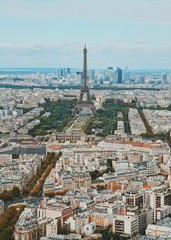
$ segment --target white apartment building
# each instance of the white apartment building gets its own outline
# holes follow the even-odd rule
[[[90,222],[92,223],[89,223],[83,226],[83,233],[87,236],[89,236],[93,234],[96,229],[96,224],[94,222]]]
[[[150,224],[150,226],[149,224],[146,230],[146,236],[148,240],[149,238],[150,237],[163,237],[165,239],[170,239],[171,237],[171,227],[162,226],[154,225]]]
[[[128,161],[126,160],[122,160],[114,161],[113,159],[112,163],[112,167],[117,171],[123,170],[127,170],[128,168]]]
[[[113,232],[115,233],[122,234],[130,236],[132,236],[138,233],[138,221],[137,217],[133,216],[128,216],[116,215],[116,217],[114,217],[113,222]]]

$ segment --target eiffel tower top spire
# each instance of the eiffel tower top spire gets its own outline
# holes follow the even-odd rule
[[[88,86],[87,85],[87,51],[86,44],[83,50],[84,55],[83,64],[83,89],[86,90]]]

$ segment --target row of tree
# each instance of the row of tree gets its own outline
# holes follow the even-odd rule
[[[31,196],[38,197],[42,191],[44,180],[45,182],[46,178],[49,174],[52,168],[55,167],[56,162],[59,158],[61,155],[61,153],[57,154],[53,153],[48,153],[47,157],[46,158],[43,162],[41,167],[33,177],[31,181],[27,184],[26,188],[23,193],[23,194],[27,195],[30,194]],[[12,235],[13,235],[15,225],[21,213],[24,209],[24,208],[22,205],[15,207],[14,206],[9,208],[0,218],[0,240],[11,240],[13,239]],[[16,197],[20,197],[21,193],[18,187],[14,187],[11,191],[4,190],[0,195],[0,199],[4,200],[4,201],[8,200],[12,200]]]
[[[43,186],[44,183],[52,168],[54,168],[57,160],[60,158],[61,154],[62,153],[56,154],[53,152],[48,154],[46,158],[43,162],[41,167],[33,177],[31,181],[27,184],[26,188],[23,193],[23,194],[27,196],[27,195],[31,195],[32,197],[36,197],[40,196]]]
[[[151,127],[146,119],[146,118],[142,110],[138,110],[138,111],[145,126],[147,133],[148,134],[153,134],[152,128]]]
[[[55,167],[56,162],[59,158],[61,155],[61,153],[57,154],[56,154],[53,152],[48,154],[46,158],[43,162],[41,167],[33,177],[31,181],[27,184],[26,188],[23,192],[24,195],[29,195],[34,188],[37,182],[39,181],[38,187],[36,187],[32,194],[37,196],[39,191],[38,192],[40,186],[40,189],[41,189],[44,182],[46,178],[49,174],[52,168]],[[21,193],[21,192],[19,188],[15,186],[12,190],[6,191],[8,190],[4,190],[0,195],[0,199],[5,200],[3,201],[13,200],[13,198],[15,198],[20,197]],[[40,182],[39,180],[41,178]]]
[[[24,209],[24,207],[23,205],[19,205],[17,206],[13,206],[9,208],[8,209],[0,218],[0,240],[13,240],[13,234],[15,225],[20,215]]]

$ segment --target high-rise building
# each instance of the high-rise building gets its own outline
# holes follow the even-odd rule
[[[68,74],[72,73],[70,72],[70,68],[67,68],[67,74]]]
[[[59,69],[60,73],[60,77],[63,77],[64,76],[64,72],[62,68]]]
[[[123,73],[123,82],[127,84],[130,82],[130,72],[128,71],[128,67],[126,67]]]
[[[128,192],[123,194],[123,201],[129,205],[134,206],[138,206],[136,207],[141,208],[143,205],[143,193],[136,191],[131,191],[133,192]]]
[[[140,80],[139,80],[141,84],[144,84],[145,82],[145,77],[144,76],[140,76]]]
[[[83,77],[82,79],[83,73],[78,71],[77,73],[76,71],[76,79],[79,83],[80,81],[81,86],[83,83],[83,79],[82,81]]]
[[[162,74],[162,83],[165,84],[167,83],[167,74]]]
[[[122,69],[118,67],[116,71],[117,75],[117,82],[118,84],[122,84],[123,83],[122,80]]]
[[[94,80],[95,75],[95,71],[96,70],[92,69],[90,71],[89,69],[89,74],[88,75],[90,80]]]
[[[114,79],[114,72],[113,67],[108,67],[107,72],[107,79],[108,81],[113,83]]]
[[[132,240],[132,236],[137,234],[138,232],[138,221],[137,217],[133,216],[128,216],[116,215],[114,219],[113,220],[113,232],[118,234],[127,235],[125,236],[130,236]]]

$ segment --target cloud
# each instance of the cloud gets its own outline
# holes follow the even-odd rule
[[[80,51],[83,47],[83,43],[80,41],[64,41],[66,42],[61,42],[49,44],[41,42],[33,43],[20,43],[16,44],[10,43],[6,43],[0,44],[0,47],[1,51],[25,51],[26,53],[30,51],[39,52],[58,52],[71,53],[71,52],[76,54],[80,52]],[[137,52],[145,51],[152,52],[166,52],[171,51],[171,45],[163,46],[153,46],[151,42],[148,40],[141,40],[143,41],[139,41],[128,44],[129,43],[125,43],[110,41],[100,41],[88,43],[88,50],[95,52],[107,51],[111,51],[111,52],[115,51],[126,52],[132,51]]]
[[[156,65],[169,64],[171,61],[171,46],[169,42],[171,31],[170,32],[171,18],[170,10],[171,8],[171,0],[72,0],[1,0],[0,15],[2,21],[1,28],[0,51],[1,53],[0,66],[16,63],[18,65],[32,66],[31,64],[41,66],[54,65],[60,65],[67,66],[71,64],[77,67],[82,65],[82,50],[85,38],[87,39],[89,62],[91,66],[99,66],[103,67],[114,64],[121,65],[132,63],[132,66],[144,65]]]
[[[102,41],[92,42],[87,44],[88,52],[88,64],[90,68],[104,68],[108,66],[129,66],[133,68],[145,68],[154,67],[165,68],[169,67],[170,58],[171,50],[171,45],[163,46],[154,46],[147,40],[141,40],[143,41],[127,44],[119,42],[107,41]],[[0,44],[1,59],[0,60],[0,66],[4,66],[9,67],[9,65],[15,67],[50,67],[57,66],[82,67],[83,45],[81,41],[67,41],[65,42],[60,42],[52,44],[48,44],[39,42],[33,44],[29,43],[24,44],[20,43],[16,44],[8,43]]]
[[[44,52],[43,51],[47,52],[47,51],[51,52],[52,51],[57,51],[62,52],[62,51],[70,53],[68,52],[72,51],[72,52],[74,51],[80,47],[81,47],[81,42],[73,41],[64,42],[61,42],[52,44],[48,44],[40,42],[32,43],[20,43],[16,44],[10,43],[4,43],[0,44],[0,47],[1,51],[24,51],[26,52],[33,51],[35,52],[40,51]]]
[[[46,0],[4,0],[1,4],[0,11],[0,15],[3,16],[14,17],[28,19],[42,19],[46,20],[75,19],[82,19],[110,21],[136,21],[143,22],[151,24],[162,24],[171,25],[171,14],[170,16],[171,1],[169,0],[108,0],[51,0],[44,1]]]

